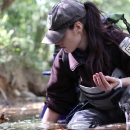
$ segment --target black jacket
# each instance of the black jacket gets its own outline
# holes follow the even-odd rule
[[[47,97],[45,103],[47,106],[48,107],[54,111],[60,114],[67,114],[69,111],[71,106],[73,106],[76,102],[76,97],[77,99],[76,93],[76,89],[75,82],[68,77],[64,69],[62,57],[63,52],[62,48],[59,53],[57,55],[52,67],[50,79],[48,83],[46,91],[47,93]],[[111,70],[104,75],[111,75],[114,69],[118,67],[118,68],[122,70],[126,73],[129,78],[130,74],[130,56],[126,55],[125,52],[126,58],[123,58],[123,53],[122,54],[114,43],[113,43],[109,45],[109,49],[108,49],[111,59]],[[89,61],[84,62],[83,60],[76,55],[76,53],[69,53],[68,55],[70,67],[70,68],[73,72],[78,66],[79,70],[79,74],[81,79],[82,79],[81,81],[84,86],[89,86],[91,87],[92,85],[89,79],[87,72],[87,64],[89,64]],[[123,33],[118,37],[119,38],[114,40],[118,41],[116,42],[120,44],[126,36],[129,37],[130,37],[130,35]]]

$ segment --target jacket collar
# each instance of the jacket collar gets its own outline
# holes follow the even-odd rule
[[[68,56],[70,68],[73,72],[79,65],[85,64],[84,63],[84,62],[81,58],[77,56],[75,52],[71,53],[69,53]]]

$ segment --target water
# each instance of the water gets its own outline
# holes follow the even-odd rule
[[[123,103],[125,102],[120,103],[120,105],[125,114],[126,122],[126,130],[130,130],[130,101],[127,101],[128,102]],[[129,98],[127,99],[129,100]]]
[[[0,130],[57,130],[57,129],[61,130],[65,130],[66,126],[66,124],[51,123],[47,122],[49,123],[41,123],[43,122],[39,119],[36,119],[32,120],[26,120],[22,121],[18,120],[20,121],[9,123],[11,122],[7,122],[0,124]]]
[[[6,122],[0,124],[0,130],[67,130],[67,128],[66,124],[59,123],[42,123],[41,119],[40,118],[40,114],[41,116],[42,109],[44,105],[43,103],[30,103],[26,104],[19,104],[14,106],[10,106],[4,107],[0,105],[0,112],[4,112],[6,118],[10,119]],[[86,130],[130,130],[130,125],[122,124],[109,124],[111,125],[107,125],[91,129],[83,129]],[[76,129],[79,130],[79,128]]]
[[[22,121],[18,120],[20,121],[9,123],[11,122],[7,122],[0,124],[0,130],[37,130],[35,129],[40,130],[42,129],[40,128],[39,128],[41,123],[40,120],[26,120]]]
[[[27,120],[21,121],[20,120],[16,122],[7,122],[0,124],[0,130],[67,130],[66,125],[66,124],[50,123],[42,123],[40,119],[35,119],[31,120]],[[75,130],[130,130],[130,126],[129,125],[121,124],[109,124],[111,125],[107,125],[91,129],[88,128],[84,129],[75,128]]]
[[[20,121],[11,123],[7,122],[2,124],[0,124],[0,130],[67,130],[66,126],[60,126],[59,124],[55,123],[56,124],[52,123],[48,123],[44,124],[39,120],[23,120],[25,121]],[[125,126],[125,124],[115,124],[113,125],[108,125],[91,129],[87,128],[88,129],[81,129],[77,128],[77,129],[75,127],[75,130],[126,130],[130,130],[129,128],[130,128],[129,126]]]
[[[4,116],[8,121],[5,122],[0,124],[0,130],[53,130],[57,129],[62,130],[66,128],[66,124],[59,123],[42,123],[41,119],[40,119],[42,111],[44,104],[45,103],[42,102],[38,103],[21,103],[11,106],[4,106],[0,105],[0,114],[1,116],[3,112],[4,114]]]
[[[8,121],[0,124],[0,130],[34,130],[32,129],[37,130],[42,129],[39,127],[41,124],[41,122],[40,117],[42,109],[44,105],[43,101],[41,104],[41,102],[39,103],[27,103],[21,104],[21,103],[11,106],[4,106],[0,105],[0,112],[1,112],[0,116],[3,112],[4,114],[6,119],[8,119]]]

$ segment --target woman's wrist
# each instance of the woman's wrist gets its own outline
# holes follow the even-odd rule
[[[120,82],[119,83],[114,89],[115,90],[122,88],[122,80],[118,78],[116,79]]]
[[[42,122],[57,122],[57,121],[60,116],[60,114],[59,114],[48,108],[47,108],[42,120]]]

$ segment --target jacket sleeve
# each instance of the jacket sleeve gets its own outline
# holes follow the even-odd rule
[[[69,79],[64,71],[63,61],[62,60],[62,56],[63,50],[61,50],[57,55],[52,67],[50,79],[47,85],[46,91],[47,97],[45,103],[47,107],[60,114],[67,114],[69,112],[70,106],[73,106],[75,104],[76,100],[76,87],[74,82]]]

